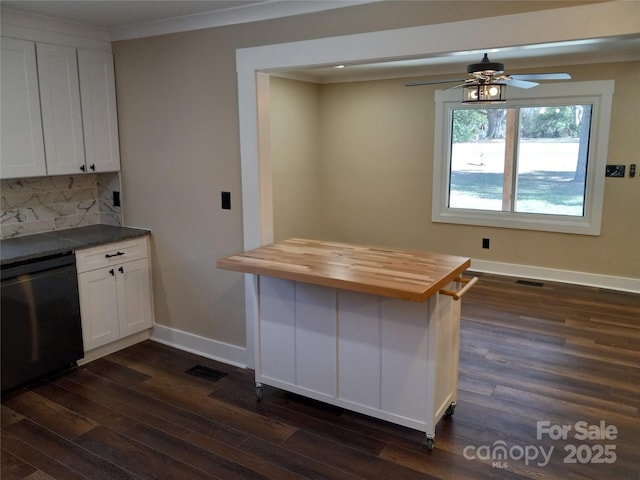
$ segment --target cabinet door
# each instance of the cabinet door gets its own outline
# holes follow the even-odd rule
[[[87,351],[119,339],[118,307],[115,268],[103,268],[78,275],[78,281],[82,323],[84,349]]]
[[[107,171],[119,171],[120,165],[115,88],[115,81],[112,54],[79,49],[78,54],[82,118],[84,130],[85,152],[86,163],[90,171],[102,172]]]
[[[151,327],[152,326],[150,277],[149,260],[146,258],[126,263],[117,268],[117,288],[120,337],[125,337]]]
[[[7,38],[1,38],[1,45],[1,126],[1,157],[0,178],[16,178],[46,175],[43,136],[35,52],[35,43],[27,41]]]
[[[77,61],[75,48],[44,44],[37,44],[37,53],[38,75],[40,83],[40,93],[47,169],[48,175],[71,174],[78,174],[85,169],[85,161]]]

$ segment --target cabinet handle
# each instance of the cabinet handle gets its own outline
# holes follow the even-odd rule
[[[454,300],[458,300],[474,285],[478,282],[478,277],[474,277],[470,279],[464,278],[458,278],[453,279],[457,282],[466,285],[462,289],[456,292],[444,289],[439,290],[439,293],[453,297]]]
[[[90,166],[90,170],[95,171],[96,169],[95,164],[91,164]]]
[[[86,172],[86,168],[85,165],[81,165],[80,168],[80,169],[82,172]]]
[[[110,269],[109,272],[112,276],[116,276],[115,275],[114,269]]]
[[[110,258],[124,255],[126,253],[118,251],[117,253],[113,254],[106,254],[105,256],[106,258]]]
[[[120,266],[118,269],[118,270],[120,273],[124,273],[124,269],[123,266]]]

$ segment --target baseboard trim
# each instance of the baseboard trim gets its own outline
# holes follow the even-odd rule
[[[158,342],[185,351],[241,368],[247,368],[246,360],[247,354],[246,348],[233,345],[158,324],[155,324],[150,340]]]
[[[640,293],[640,279],[596,274],[523,265],[495,262],[480,260],[472,260],[472,264],[470,270],[485,273],[490,273],[508,276],[551,281],[608,289],[633,293]]]

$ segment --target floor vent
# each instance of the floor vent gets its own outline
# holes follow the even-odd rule
[[[186,373],[199,377],[207,379],[215,382],[227,375],[227,373],[201,365],[196,365],[186,371]]]
[[[535,281],[523,280],[517,280],[515,283],[529,286],[542,287],[544,286],[544,283]]]

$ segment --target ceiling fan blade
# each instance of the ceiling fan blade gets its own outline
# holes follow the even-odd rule
[[[509,76],[513,79],[520,80],[567,80],[572,78],[570,74],[565,72],[558,72],[556,73],[550,73],[528,74],[514,74]]]
[[[519,88],[527,89],[535,87],[539,85],[539,83],[527,81],[516,79],[511,78],[507,78],[502,80],[501,81],[509,86]]]
[[[468,80],[463,83],[462,83],[445,88],[444,91],[458,88],[463,87],[468,85],[472,85],[477,84],[473,81]]]
[[[430,80],[405,83],[405,86],[409,87],[418,86],[447,83],[462,82],[466,81],[464,80],[466,79],[449,79],[445,80],[436,80],[428,81]]]

